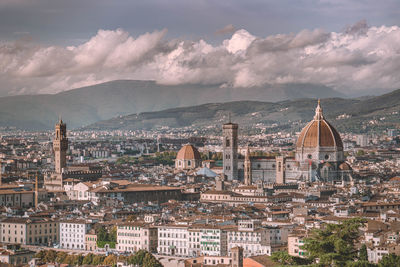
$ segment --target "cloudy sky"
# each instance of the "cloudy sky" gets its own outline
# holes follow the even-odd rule
[[[141,1],[109,0],[0,0],[0,96],[19,94],[52,93],[116,79],[151,79],[163,84],[197,83],[241,87],[261,86],[267,84],[302,83],[322,84],[342,92],[357,95],[386,92],[400,87],[400,1],[396,0],[290,0],[271,1],[151,0]]]

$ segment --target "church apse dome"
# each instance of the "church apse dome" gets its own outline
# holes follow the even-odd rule
[[[197,149],[197,148],[192,145],[188,144],[182,147],[177,154],[177,156],[175,162],[175,168],[178,169],[193,169],[199,167],[201,164],[201,155]]]

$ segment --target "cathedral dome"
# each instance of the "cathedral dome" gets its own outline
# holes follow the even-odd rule
[[[199,152],[193,145],[187,144],[188,145],[184,145],[179,151],[176,158],[178,160],[201,160],[201,156]]]
[[[332,125],[323,118],[322,109],[320,105],[320,101],[318,101],[318,105],[316,109],[316,113],[313,120],[306,125],[301,132],[297,141],[296,148],[305,148],[328,147],[335,147],[341,150],[343,149],[343,144],[340,135]]]

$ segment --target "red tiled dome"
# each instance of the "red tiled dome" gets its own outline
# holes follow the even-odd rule
[[[321,109],[319,101],[316,110],[316,114],[313,120],[306,125],[301,132],[298,139],[296,144],[297,148],[305,148],[326,147],[337,147],[343,149],[343,144],[340,135],[332,125],[324,119],[322,112],[322,107]]]
[[[198,150],[192,145],[187,144],[189,145],[184,145],[179,151],[176,158],[178,160],[193,160],[191,159],[197,160],[201,160],[201,156]]]

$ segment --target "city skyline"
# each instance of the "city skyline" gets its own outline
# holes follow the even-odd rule
[[[111,0],[0,0],[0,265],[25,267],[100,267],[264,267],[293,266],[400,267],[400,3],[396,0],[289,0],[219,1],[151,0],[147,1]]]

